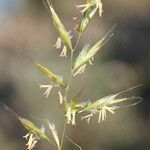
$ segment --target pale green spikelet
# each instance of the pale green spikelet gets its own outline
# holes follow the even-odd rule
[[[99,117],[98,121],[100,124],[100,122],[105,120],[106,119],[106,115],[107,111],[114,115],[116,109],[123,107],[125,106],[121,106],[117,104],[119,104],[119,103],[131,100],[139,100],[136,102],[126,106],[125,107],[136,105],[138,103],[142,101],[142,98],[140,97],[129,97],[121,98],[117,98],[120,94],[124,93],[129,90],[130,90],[129,88],[128,90],[121,92],[120,92],[116,94],[110,95],[100,99],[93,102],[91,102],[83,107],[81,111],[79,112],[81,113],[85,112],[89,112],[90,114],[83,117],[81,118],[84,119],[88,119],[88,121],[89,121],[91,117],[95,114],[99,112]],[[134,88],[130,88],[132,89]]]
[[[76,71],[81,67],[89,62],[91,63],[93,59],[96,54],[103,46],[111,37],[113,35],[112,33],[116,25],[114,25],[103,38],[90,48],[89,49],[89,45],[84,46],[84,47],[81,51],[76,59],[75,64],[74,62],[73,72]]]
[[[52,72],[51,70],[45,67],[44,67],[41,65],[37,63],[36,64],[37,68],[45,75],[53,82],[54,82],[54,84],[58,85],[63,88],[67,88],[65,87],[67,86],[64,80],[62,79],[60,79],[62,78]]]
[[[52,6],[50,4],[48,0],[46,0],[47,6],[51,13],[54,24],[56,28],[59,33],[61,38],[64,42],[65,45],[66,43],[67,48],[68,46],[70,50],[74,49],[72,47],[71,37],[70,34],[66,29],[63,24],[60,20],[59,17]]]
[[[83,17],[79,25],[79,28],[78,29],[81,34],[85,29],[88,24],[94,15],[97,9],[95,5],[94,6],[90,6],[83,14]]]

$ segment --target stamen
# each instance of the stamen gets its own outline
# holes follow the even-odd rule
[[[59,36],[58,38],[55,45],[53,47],[57,48],[55,49],[60,49],[62,47],[61,42],[61,38]]]
[[[74,109],[72,112],[72,125],[76,125],[75,120],[76,111]]]
[[[67,48],[64,44],[62,51],[60,55],[60,57],[67,57]]]
[[[99,112],[99,117],[98,122],[101,123],[102,111],[101,109]]]
[[[74,76],[78,75],[79,74],[83,74],[85,71],[85,67],[86,69],[87,64],[85,64],[79,68],[73,75]]]
[[[47,97],[46,98],[48,97],[50,93],[52,88],[53,88],[53,85],[41,85],[40,83],[39,87],[40,85],[40,89],[45,88],[47,88],[43,95]]]
[[[67,123],[70,124],[71,118],[71,107],[68,107],[67,110],[67,112],[65,116],[67,117]]]
[[[27,134],[24,136],[23,137],[27,140],[28,138],[28,141],[26,145],[27,145],[27,150],[32,150],[35,146],[38,141],[37,138],[35,138],[33,134],[27,133],[29,134]]]
[[[61,105],[63,102],[63,97],[60,91],[58,93],[59,95],[59,99]]]

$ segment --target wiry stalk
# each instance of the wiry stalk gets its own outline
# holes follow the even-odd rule
[[[61,139],[60,150],[62,149],[63,144],[65,135],[67,124],[67,120],[65,118],[64,126]]]
[[[72,70],[73,64],[73,58],[74,52],[78,45],[81,35],[80,33],[77,40],[77,41],[75,45],[74,49],[71,50],[70,63],[70,79],[68,84],[66,88],[65,89],[64,100],[66,106],[67,104],[68,99],[67,101],[68,98],[68,91],[70,88],[70,87],[72,80],[73,74]],[[65,119],[64,127],[62,135],[60,149],[59,150],[63,149],[62,148],[65,135],[67,124],[67,120]]]

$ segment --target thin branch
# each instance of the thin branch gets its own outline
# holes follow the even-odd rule
[[[68,92],[68,91],[72,81],[73,73],[72,69],[73,67],[73,58],[74,52],[76,49],[79,43],[81,36],[81,34],[79,33],[76,44],[75,45],[74,49],[71,50],[71,54],[70,58],[71,56],[70,60],[71,58],[70,62],[71,60],[70,65],[70,78],[67,89],[66,90],[66,97]]]
[[[73,50],[77,50],[76,49],[79,43],[81,37],[81,33],[79,33],[77,40],[77,41]]]
[[[65,133],[66,132],[67,120],[65,119],[63,131],[61,139],[60,150],[61,150],[63,145]]]
[[[82,150],[82,147],[80,146],[72,140],[66,135],[66,138],[73,144],[81,150]]]

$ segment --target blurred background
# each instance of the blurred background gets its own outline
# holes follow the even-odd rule
[[[95,58],[94,66],[88,66],[85,74],[77,77],[73,81],[72,91],[69,95],[70,98],[75,95],[84,87],[81,100],[96,100],[100,98],[129,88],[139,84],[143,84],[141,87],[127,93],[127,96],[132,95],[141,96],[144,100],[138,105],[128,108],[118,110],[114,116],[109,115],[107,120],[98,125],[97,118],[93,118],[90,124],[78,121],[78,125],[68,127],[67,135],[74,141],[80,145],[85,150],[149,150],[150,140],[150,50],[150,8],[150,0],[103,0],[103,17],[99,18],[97,14],[90,23],[82,37],[76,52],[76,56],[85,43],[94,43],[100,39],[114,24],[118,24],[114,32],[114,36],[102,49]],[[63,125],[62,112],[59,105],[57,90],[54,88],[46,101],[43,95],[43,91],[39,89],[39,84],[48,84],[49,82],[35,67],[25,55],[21,53],[22,49],[30,58],[50,68],[56,73],[67,79],[69,68],[69,59],[59,57],[60,51],[53,48],[58,35],[54,27],[51,19],[41,0],[0,0],[0,101],[7,105],[20,115],[33,121],[39,126],[43,123],[32,116],[40,118],[47,118],[52,122],[54,122],[60,134]],[[22,150],[26,148],[25,141],[22,137],[27,131],[12,117],[6,111],[0,111],[0,145],[3,150]],[[77,4],[83,4],[83,0],[56,0],[52,3],[68,30],[74,29],[75,23],[72,19],[75,16],[80,15],[74,6]],[[43,141],[39,141],[36,149],[49,149],[52,147]],[[66,139],[65,139],[64,149],[78,149]],[[77,32],[73,32],[74,37],[73,42],[76,40]]]

